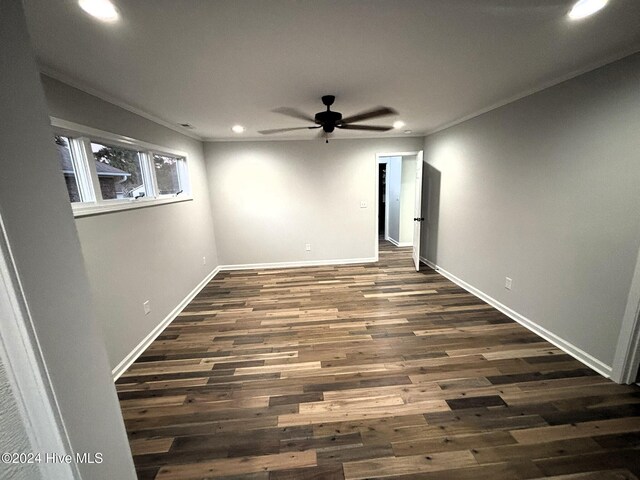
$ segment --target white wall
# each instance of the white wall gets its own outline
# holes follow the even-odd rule
[[[374,258],[377,239],[376,222],[376,153],[418,150],[422,145],[422,138],[381,138],[361,140],[332,140],[327,144],[321,141],[212,142],[205,144],[205,156],[207,163],[219,258],[221,264],[242,264],[362,259]],[[305,243],[310,243],[313,249],[309,252],[305,251]],[[367,201],[367,208],[360,208],[360,201]]]
[[[610,367],[612,362],[640,243],[640,54],[620,61],[548,89],[428,137],[425,141],[425,207],[429,214],[422,251],[433,262]],[[513,277],[513,291],[504,289],[505,276]]]
[[[389,195],[387,199],[388,203],[388,237],[396,243],[400,243],[400,215],[401,197],[402,175],[402,156],[396,156],[394,157],[387,157],[387,167],[386,180],[388,187]]]
[[[415,196],[416,170],[416,155],[412,156],[402,156],[402,163],[400,201],[400,206],[399,225],[400,229],[399,236],[399,244],[411,244],[413,240],[415,209],[415,204],[416,200]]]
[[[106,131],[127,136],[158,145],[184,151],[188,154],[189,169],[194,200],[178,203],[77,218],[76,223],[100,325],[103,330],[111,367],[115,367],[186,297],[218,264],[203,153],[202,143],[43,75],[42,80],[51,116]],[[152,310],[149,315],[144,316],[143,303],[150,299]],[[207,256],[207,264],[203,265],[202,256]]]
[[[80,246],[64,182],[58,171],[57,153],[52,142],[46,106],[19,1],[1,1],[0,6],[0,110],[3,116],[0,132],[2,174],[0,178],[0,212],[19,279],[48,375],[71,446],[77,452],[103,452],[105,461],[102,465],[79,465],[84,479],[135,479],[135,474],[117,398],[111,378],[107,356],[91,304],[87,277],[80,251]]]

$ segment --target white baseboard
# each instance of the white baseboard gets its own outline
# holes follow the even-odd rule
[[[426,265],[435,270],[438,270],[438,268],[436,264],[428,260],[426,257],[420,256],[419,258],[421,262],[425,263]]]
[[[115,381],[122,375],[188,304],[207,284],[218,272],[236,270],[290,268],[316,266],[370,263],[377,261],[374,256],[365,258],[309,261],[224,265],[218,266],[199,283],[130,353],[113,369],[112,374]],[[571,343],[515,311],[424,257],[420,255],[420,261],[503,313],[507,316],[551,343],[584,364],[607,378],[611,376],[612,368]],[[397,243],[390,239],[391,243]]]
[[[330,260],[267,263],[224,265],[218,266],[199,283],[135,348],[112,370],[112,375],[115,381],[123,374],[192,300],[207,284],[215,275],[221,271],[256,269],[269,269],[335,265],[370,263],[378,261],[375,257],[362,258]]]
[[[394,246],[399,247],[408,247],[413,245],[413,243],[411,242],[400,242],[395,240],[390,237],[388,237],[385,239],[394,245]]]
[[[612,373],[612,368],[571,343],[515,311],[483,292],[430,261],[421,256],[420,260],[450,280],[479,298],[503,313],[507,316],[546,340],[584,364],[605,377],[610,378]]]
[[[137,359],[148,347],[193,299],[222,268],[218,266],[201,281],[174,309],[146,336],[111,372],[115,382]]]
[[[345,259],[327,260],[315,260],[307,261],[285,262],[264,263],[242,264],[238,264],[224,265],[220,266],[220,271],[241,270],[266,269],[293,268],[300,267],[326,266],[337,265],[358,264],[375,262],[378,260],[374,257],[368,257],[364,258]]]

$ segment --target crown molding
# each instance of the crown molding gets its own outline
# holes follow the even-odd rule
[[[189,130],[174,124],[155,115],[133,106],[117,98],[105,93],[86,84],[45,64],[38,62],[38,67],[41,74],[52,78],[70,86],[121,108],[146,119],[186,136],[199,141],[204,141],[202,137]]]
[[[426,132],[425,137],[429,136],[460,124],[494,110],[559,84],[627,57],[640,52],[640,44],[636,44],[613,55],[609,56],[563,75],[556,77],[537,86],[533,87],[513,96],[507,98],[470,114],[444,124]]]
[[[284,141],[321,141],[324,143],[324,137],[320,138],[313,136],[309,138],[299,137],[284,137],[286,138],[270,136],[259,137],[251,136],[253,137],[239,138],[227,138],[205,137],[201,140],[206,143],[249,142],[261,142]],[[329,142],[352,140],[384,140],[412,138],[425,138],[425,133],[416,132],[415,133],[402,135],[403,136],[393,135],[387,136],[383,135],[373,136],[364,136],[334,137],[329,137]]]

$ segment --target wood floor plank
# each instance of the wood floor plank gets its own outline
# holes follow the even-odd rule
[[[581,473],[562,475],[557,475],[544,477],[545,480],[637,480],[637,477],[629,471],[625,469],[616,469],[614,470],[601,470]],[[542,476],[541,478],[533,480],[542,480]]]
[[[158,438],[144,438],[130,441],[131,450],[133,455],[141,455],[155,453],[164,453],[169,451],[174,440],[173,438],[165,438],[162,437]]]
[[[122,376],[116,383],[138,477],[145,480],[221,478],[247,480],[391,478],[433,480],[521,480],[548,477],[560,480],[637,480],[640,461],[640,388],[616,385],[429,268],[413,269],[410,248],[397,248],[382,241],[379,262],[357,265],[335,265],[285,269],[228,271],[217,274]]]
[[[516,441],[509,432],[501,431],[492,432],[446,436],[440,436],[428,439],[402,440],[391,443],[395,456],[401,456],[432,453],[446,451],[469,450],[473,449],[482,452],[485,447],[492,447],[515,444]]]
[[[371,478],[382,478],[400,475],[447,470],[478,464],[470,451],[439,452],[428,455],[416,455],[412,456],[379,458],[372,460],[366,460],[343,463],[345,480],[357,480]]]
[[[640,417],[633,417],[629,418],[624,418],[577,423],[575,424],[541,427],[514,431],[510,432],[518,442],[522,444],[532,444],[567,439],[575,439],[603,435],[607,435],[631,432],[635,432],[640,430]]]
[[[227,477],[231,475],[237,475],[249,473],[310,467],[317,465],[316,453],[313,449],[305,452],[288,452],[271,455],[249,457],[227,458],[198,463],[171,466],[160,468],[155,480],[193,480],[205,478]]]

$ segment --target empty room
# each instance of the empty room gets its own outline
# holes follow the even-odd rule
[[[0,141],[0,478],[8,480],[240,480],[475,479],[639,480],[640,469],[640,1],[625,0],[0,0]]]

